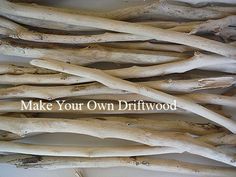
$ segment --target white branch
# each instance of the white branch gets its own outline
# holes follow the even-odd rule
[[[82,146],[76,147],[66,146],[40,145],[28,144],[13,142],[0,141],[0,152],[11,153],[28,154],[35,155],[50,156],[81,157],[120,157],[139,156],[154,155],[161,154],[178,153],[182,153],[183,151],[175,148],[169,147],[153,147],[142,145],[123,146],[119,147],[120,146],[112,147],[90,147]]]
[[[14,155],[10,156],[2,156],[0,159],[0,163],[16,165],[17,167],[28,168],[43,168],[50,169],[73,168],[98,168],[121,167],[128,167],[154,171],[159,171],[177,173],[183,174],[204,176],[233,177],[235,176],[236,170],[233,168],[214,166],[202,165],[184,162],[179,161],[175,160],[159,159],[142,157],[116,158],[92,158],[54,157],[50,157],[19,155]]]
[[[38,42],[53,43],[66,43],[73,44],[96,43],[113,42],[120,41],[139,41],[150,40],[153,38],[129,34],[119,33],[105,32],[101,34],[85,35],[69,35],[42,33],[35,31],[30,30],[12,21],[0,17],[0,34],[16,39],[20,39],[25,40]],[[200,24],[200,22],[188,22],[182,23],[163,21],[165,22],[159,21],[161,22],[140,22],[137,24],[144,24],[161,28],[167,28],[170,30],[182,32],[189,32],[194,29],[196,25]],[[190,50],[190,48],[184,47],[181,49]],[[173,45],[174,50],[176,47],[177,49],[181,47],[179,47]],[[160,47],[162,46],[161,44]],[[162,47],[165,48],[167,47]]]
[[[55,48],[38,48],[26,46],[17,45],[13,45],[5,40],[1,40],[0,51],[1,54],[15,56],[34,58],[51,58],[62,61],[67,62],[83,65],[99,62],[107,62],[124,63],[147,64],[156,64],[185,59],[189,56],[183,53],[171,52],[154,51],[138,50],[122,49],[106,47],[102,46],[94,45],[82,48],[63,48],[59,47]]]

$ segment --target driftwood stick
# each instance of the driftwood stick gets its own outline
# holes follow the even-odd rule
[[[67,34],[71,32],[72,30],[72,34],[76,31],[89,31],[87,32],[96,31],[106,31],[100,29],[82,26],[69,25],[62,22],[58,23],[59,22],[54,22],[29,18],[19,17],[21,16],[16,16],[8,14],[3,15],[9,19],[13,19],[12,20],[20,23],[21,24],[25,24],[29,26],[41,27],[45,29],[49,29],[50,30],[47,31],[51,31],[50,29],[65,31],[66,33]],[[155,27],[166,29],[177,30],[183,32],[187,32],[191,31],[194,26],[199,24],[203,21],[182,22],[171,21],[167,20],[168,21],[153,20],[155,21],[151,20],[148,21],[144,20],[146,21],[134,22],[138,24],[143,24]],[[46,26],[49,25],[51,26]],[[9,27],[8,30],[9,32]]]
[[[32,155],[51,156],[83,157],[117,157],[138,156],[142,156],[162,154],[177,153],[182,153],[185,151],[176,148],[170,147],[162,147],[160,146],[156,147],[152,147],[143,145],[138,145],[115,147],[86,147],[82,146],[76,147],[66,146],[62,146],[31,144],[27,144],[14,142],[0,141],[0,152],[9,153],[28,154]],[[219,134],[208,135],[202,136],[197,139],[219,146],[220,145],[236,145],[236,139],[234,134],[218,133]]]
[[[153,147],[142,145],[138,145],[115,147],[87,147],[81,146],[77,147],[65,146],[41,145],[28,144],[12,142],[2,141],[1,141],[0,142],[0,152],[10,153],[29,154],[33,155],[52,156],[59,156],[64,157],[62,156],[73,157],[120,157],[139,156],[154,155],[161,154],[178,153],[182,153],[183,151],[175,148],[169,147]]]
[[[190,35],[181,32],[169,31],[149,26],[120,21],[86,15],[72,14],[66,12],[58,11],[48,8],[41,8],[34,6],[30,5],[26,5],[11,3],[5,0],[1,0],[0,13],[4,15],[5,14],[9,14],[18,16],[22,17],[40,19],[42,20],[47,19],[48,21],[63,22],[69,25],[76,25],[81,26],[94,27],[114,31],[128,33],[137,35],[146,36],[158,40],[176,43],[181,44],[208,51],[222,55],[230,57],[236,57],[236,52],[235,47],[231,46],[230,45],[207,39],[198,36]],[[126,26],[126,28],[122,27]]]
[[[224,132],[226,131],[222,128],[217,126],[209,123],[195,123],[186,121],[178,120],[160,120],[156,118],[140,118],[116,117],[102,117],[98,116],[100,117],[90,118],[80,118],[88,122],[92,122],[97,119],[99,120],[103,120],[120,126],[126,126],[128,125],[130,127],[143,129],[162,132],[160,131],[167,132],[180,132],[187,133],[200,136],[201,135],[207,136],[208,134],[218,133],[224,131]],[[171,118],[172,116],[168,117],[167,115],[166,118]],[[205,137],[206,141],[209,138]]]
[[[195,53],[195,55],[189,59],[174,62],[160,65],[146,66],[145,67],[135,66],[127,68],[116,69],[112,70],[105,70],[106,73],[122,78],[135,78],[150,77],[163,75],[175,73],[182,73],[198,68],[204,67],[208,67],[212,65],[232,64],[236,63],[236,61],[232,59],[229,58],[216,55],[206,55],[198,53]],[[61,57],[60,55],[60,59],[62,59]]]
[[[175,99],[178,107],[192,112],[208,119],[219,124],[224,127],[235,133],[236,133],[236,122],[225,117],[221,115],[207,109],[191,101],[170,95],[160,91],[153,89],[149,87],[123,80],[119,78],[110,75],[100,70],[87,68],[85,67],[72,65],[57,61],[36,60],[32,60],[31,63],[33,65],[66,73],[70,74],[89,78],[94,79],[99,82],[111,88],[119,89],[124,90],[135,93],[152,98],[165,103],[172,103]]]
[[[74,97],[88,95],[105,95],[114,94],[115,98],[119,99],[119,96],[116,94],[127,94],[128,92],[116,89],[112,89],[98,83],[91,83],[89,84],[85,84],[66,86],[35,86],[25,85],[13,87],[5,88],[0,88],[0,99],[11,98],[37,98],[50,100],[59,98],[68,97]],[[224,88],[230,87],[236,83],[236,77],[232,76],[223,76],[221,77],[216,77],[204,78],[185,80],[163,80],[157,81],[137,82],[138,84],[142,84],[149,87],[173,93],[190,93],[194,91],[207,89]],[[221,102],[224,103],[231,105],[235,100],[232,98],[216,95],[209,94],[198,94],[186,95],[194,100],[202,102],[209,100],[211,104],[215,98],[219,100],[215,103]],[[142,99],[142,97],[138,97],[134,95],[130,95],[126,98],[133,100],[137,98]],[[56,89],[60,89],[62,92],[55,92]],[[101,96],[97,98],[98,100]]]
[[[26,46],[17,45],[13,45],[5,40],[1,40],[0,51],[1,54],[15,56],[35,58],[42,58],[47,57],[67,62],[84,65],[99,62],[109,62],[124,63],[147,64],[156,64],[185,59],[189,56],[183,53],[171,52],[154,51],[138,50],[134,50],[113,48],[95,45],[82,48],[37,48]]]
[[[176,148],[170,147],[163,147],[159,146],[157,147],[153,147],[142,145],[138,145],[115,147],[86,147],[82,146],[76,147],[66,146],[62,146],[31,144],[20,143],[14,142],[0,141],[0,152],[9,153],[28,154],[32,155],[51,156],[83,157],[117,157],[138,156],[142,156],[162,154],[177,153],[183,153],[184,151]],[[220,145],[236,145],[236,139],[234,134],[230,135],[226,133],[217,133],[219,134],[208,135],[202,136],[197,139],[219,146]],[[224,150],[223,148],[220,150]]]
[[[152,158],[139,157],[105,158],[93,158],[59,157],[32,156],[28,155],[10,155],[8,156],[2,156],[0,159],[0,163],[16,165],[17,167],[28,168],[43,168],[50,169],[73,168],[97,168],[124,167],[137,168],[146,170],[157,171],[169,172],[185,174],[189,174],[204,176],[234,177],[236,171],[234,168],[214,166],[202,165],[190,163],[183,162],[175,160],[158,159]]]
[[[206,123],[195,123],[179,120],[160,120],[156,119],[138,118],[116,117],[101,117],[97,118],[83,118],[83,120],[87,120],[87,121],[91,122],[95,119],[103,120],[109,122],[114,123],[117,125],[125,126],[129,125],[129,127],[138,128],[155,131],[174,132],[184,132],[189,133],[195,135],[202,135],[197,137],[197,139],[207,143],[219,146],[220,145],[235,145],[236,143],[234,134],[230,134],[226,132],[222,132],[223,129],[219,127],[212,124]],[[2,140],[6,141],[10,140],[19,139],[20,137],[19,135],[13,134],[9,132],[4,132],[0,134],[1,136],[1,142]],[[45,154],[37,154],[40,155],[47,155]],[[0,151],[5,152],[9,152],[1,150]]]
[[[143,67],[135,66],[127,68],[123,68],[114,70],[105,70],[106,73],[115,76],[122,78],[134,78],[149,77],[158,76],[176,73],[183,73],[194,69],[212,66],[213,65],[227,64],[232,63],[230,64],[235,64],[235,60],[216,55],[207,55],[199,53],[194,53],[196,54],[192,57],[186,60],[179,61],[158,65],[149,66]]]
[[[116,122],[110,122],[98,119],[91,121],[81,119],[75,120],[47,118],[42,119],[38,118],[31,119],[17,118],[13,118],[5,117],[1,116],[0,121],[0,129],[14,133],[21,136],[28,134],[43,132],[47,133],[60,132],[75,133],[84,134],[101,138],[116,138],[129,140],[152,146],[165,146],[174,147],[186,151],[190,153],[195,154],[219,161],[230,165],[235,166],[235,161],[234,157],[218,151],[215,147],[212,146],[192,138],[192,137],[182,133],[162,132],[150,131],[137,128],[133,128],[126,124],[126,126],[122,125],[117,125]]]
[[[50,43],[64,43],[73,44],[96,43],[113,42],[120,41],[139,41],[150,40],[153,38],[130,34],[118,33],[105,32],[101,34],[85,35],[63,35],[43,33],[35,31],[29,30],[26,28],[12,21],[0,17],[0,34],[4,35],[11,38],[25,40],[30,41]],[[167,28],[170,30],[182,32],[190,32],[194,29],[195,25],[197,25],[201,23],[199,22],[194,22],[178,23],[172,22],[174,23],[168,22],[157,23],[151,22],[149,23],[147,22],[138,24],[146,24],[152,26],[163,28]]]

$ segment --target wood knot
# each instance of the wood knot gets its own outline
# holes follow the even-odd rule
[[[20,159],[20,162],[24,165],[35,163],[37,163],[41,161],[42,159],[42,157],[40,156],[35,156],[31,157],[22,159]]]

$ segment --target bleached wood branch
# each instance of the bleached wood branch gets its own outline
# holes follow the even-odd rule
[[[0,13],[5,16],[7,14],[19,16],[21,17],[42,20],[46,19],[49,21],[59,22],[63,22],[69,25],[74,25],[92,27],[108,30],[138,35],[149,37],[158,40],[176,43],[181,44],[208,51],[222,55],[230,57],[236,57],[236,52],[235,47],[226,44],[196,36],[186,34],[181,32],[169,31],[145,25],[136,24],[127,22],[108,19],[104,18],[85,15],[73,14],[61,11],[56,11],[52,9],[48,8],[42,8],[30,5],[26,5],[11,3],[5,0],[1,0]],[[184,16],[190,16],[188,10],[188,15]],[[122,28],[125,26],[127,28]],[[169,11],[169,7],[167,10]],[[209,11],[206,12],[209,13]],[[196,16],[196,14],[193,15]]]
[[[120,157],[139,156],[154,155],[161,154],[178,153],[182,153],[183,151],[175,148],[169,147],[153,147],[142,145],[123,146],[119,147],[120,146],[112,147],[91,147],[81,146],[77,147],[65,146],[41,145],[28,144],[13,142],[12,142],[0,141],[0,152],[10,153],[29,154],[33,155],[52,156],[59,156],[64,157],[62,156],[73,157]]]
[[[215,147],[192,138],[192,137],[182,133],[162,132],[151,131],[145,130],[138,128],[134,128],[124,124],[120,125],[115,122],[109,122],[105,120],[95,119],[91,121],[80,119],[75,120],[48,118],[41,119],[41,118],[28,119],[20,118],[13,118],[5,117],[1,116],[0,121],[0,129],[14,133],[18,135],[23,136],[27,134],[43,132],[47,133],[60,132],[75,133],[84,134],[101,138],[116,138],[129,140],[152,146],[165,146],[174,147],[186,151],[190,153],[195,154],[219,161],[230,165],[235,166],[235,161],[234,157],[218,151]]]
[[[90,147],[78,146],[76,147],[66,146],[42,145],[38,144],[30,144],[20,143],[14,142],[0,141],[0,152],[9,153],[27,154],[34,155],[51,156],[84,157],[117,157],[138,156],[142,156],[162,154],[177,153],[182,153],[185,151],[183,150],[171,147],[164,147],[160,146],[156,147],[152,147],[143,145],[121,146],[111,147]],[[212,134],[198,137],[198,141],[199,140],[212,144],[219,146],[220,145],[236,145],[236,141],[235,134],[221,133],[217,134]],[[224,152],[223,148],[220,149]]]
[[[15,56],[34,58],[42,58],[47,57],[67,62],[84,65],[92,63],[101,62],[129,63],[142,64],[153,64],[164,63],[179,60],[185,59],[189,56],[183,53],[171,52],[154,51],[138,50],[134,50],[113,48],[95,45],[90,46],[82,48],[59,48],[61,47],[53,48],[38,48],[26,46],[17,45],[13,45],[5,40],[1,40],[0,51],[1,54]]]
[[[119,97],[118,94],[127,94],[128,92],[120,90],[114,89],[109,88],[101,84],[97,83],[92,83],[88,84],[65,86],[35,86],[25,85],[13,87],[4,88],[0,88],[0,99],[11,98],[37,98],[50,100],[59,98],[68,97],[74,97],[87,95],[104,95],[114,94],[116,100],[120,98],[124,98],[127,96],[128,100],[142,99],[147,97],[138,97],[134,95],[130,94],[124,97]],[[142,84],[148,86],[152,88],[174,93],[188,93],[199,90],[221,88],[226,88],[231,86],[236,83],[236,78],[233,76],[224,76],[220,77],[216,77],[204,78],[185,80],[161,80],[157,81],[137,82],[138,84]],[[231,102],[233,103],[234,99],[218,95],[196,94],[186,95],[194,100],[202,102],[209,101],[215,103],[211,100],[219,99],[216,101],[216,104],[220,102],[232,105]],[[60,92],[55,92],[56,89],[60,89]],[[112,99],[112,95],[107,97]],[[96,98],[98,99],[102,97],[100,96]],[[52,76],[52,83],[54,78]],[[61,83],[64,84],[64,82]]]
[[[143,145],[121,146],[111,147],[87,147],[81,146],[77,147],[65,146],[43,145],[37,144],[30,144],[20,143],[14,142],[0,141],[0,152],[9,153],[28,154],[32,155],[51,156],[84,157],[117,157],[138,156],[142,156],[162,154],[177,153],[182,153],[185,151],[183,150],[171,147],[164,147],[160,146],[156,147],[152,147]],[[236,141],[235,134],[221,133],[217,134],[212,134],[198,137],[198,141],[199,140],[212,144],[219,146],[220,145],[236,145]],[[220,149],[224,152],[224,148]]]
[[[170,63],[159,65],[140,67],[136,66],[128,68],[119,69],[111,70],[104,70],[109,74],[123,78],[135,78],[150,77],[163,75],[167,74],[178,73],[183,73],[195,69],[200,68],[208,70],[214,70],[214,68],[217,70],[225,70],[225,64],[235,65],[235,60],[224,57],[213,55],[204,55],[199,53],[189,59],[177,62]],[[0,75],[0,83],[3,84],[42,84],[70,84],[90,82],[93,81],[92,79],[66,75],[64,74],[42,75],[34,75],[26,74],[24,75],[15,76],[7,75]]]
[[[43,33],[35,31],[30,30],[14,22],[1,17],[0,18],[0,34],[4,35],[11,38],[25,40],[30,41],[50,43],[66,43],[73,44],[96,43],[113,42],[120,41],[139,41],[150,40],[153,38],[141,36],[129,34],[105,32],[101,34],[85,35],[68,35]],[[152,26],[163,28],[167,28],[170,30],[182,32],[189,32],[194,29],[194,27],[200,23],[201,22],[187,22],[183,23],[171,22],[161,22],[161,20],[158,24],[158,22],[139,22],[139,24],[146,24]],[[172,46],[176,49],[178,47]]]
[[[86,120],[92,123],[94,119],[103,120],[107,122],[113,123],[117,125],[123,126],[127,126],[135,128],[139,128],[149,130],[155,131],[174,132],[184,132],[189,133],[195,135],[203,135],[196,137],[200,140],[208,143],[211,144],[219,146],[220,145],[235,145],[236,143],[234,134],[230,134],[226,132],[221,132],[224,130],[219,127],[212,124],[206,123],[195,123],[179,120],[163,120],[142,118],[138,118],[116,117],[97,117],[99,118],[93,117],[95,118],[83,118],[83,120]],[[21,138],[17,135],[13,134],[9,132],[4,132],[0,134],[1,136],[1,140],[9,140],[17,139]],[[0,151],[5,152],[10,152],[8,151],[0,150]],[[3,147],[7,147],[4,144]],[[61,148],[62,150],[66,148]],[[47,155],[45,154],[40,154],[43,155]],[[17,152],[15,153],[19,153],[21,152]],[[34,149],[36,148],[31,147]],[[55,152],[54,149],[53,152]]]
[[[92,158],[58,157],[31,156],[29,155],[12,155],[10,156],[2,156],[0,159],[0,163],[5,164],[10,164],[18,166],[16,167],[29,168],[43,168],[50,169],[73,168],[96,168],[101,167],[99,168],[120,167],[126,167],[137,168],[146,170],[157,171],[170,172],[184,174],[204,175],[208,176],[231,177],[235,177],[235,170],[234,168],[214,166],[202,165],[184,162],[173,160],[161,159],[140,157],[116,158]]]
[[[57,61],[35,60],[31,60],[31,64],[36,66],[54,70],[62,72],[69,74],[85,77],[92,79],[94,79],[99,82],[111,88],[124,90],[135,93],[152,98],[162,102],[171,104],[175,99],[178,107],[188,111],[190,111],[217,123],[233,132],[236,132],[236,122],[225,117],[219,114],[209,110],[191,101],[170,95],[160,91],[153,89],[149,87],[123,80],[119,78],[110,75],[100,70],[87,68],[86,67],[78,66]]]
[[[226,64],[232,63],[230,64],[235,64],[235,60],[216,55],[207,55],[199,53],[194,53],[196,54],[192,57],[186,60],[178,61],[164,64],[160,65],[147,66],[145,67],[135,66],[127,68],[123,68],[114,70],[105,70],[106,73],[115,76],[122,78],[133,78],[150,77],[164,75],[176,73],[182,73],[195,69],[213,66],[215,65]]]

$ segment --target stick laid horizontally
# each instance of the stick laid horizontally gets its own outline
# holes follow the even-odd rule
[[[137,168],[146,170],[157,171],[170,172],[184,174],[215,177],[234,177],[236,172],[234,168],[204,165],[195,164],[191,163],[183,162],[175,160],[160,159],[154,158],[140,157],[104,158],[93,158],[59,157],[33,156],[28,155],[9,155],[5,156],[1,156],[0,161],[1,164],[10,164],[14,165],[18,167],[27,168],[40,168],[51,169],[74,168],[98,168],[121,167],[126,167]]]
[[[0,152],[9,153],[28,154],[32,155],[53,156],[57,156],[61,157],[65,156],[70,157],[68,156],[75,157],[117,157],[138,156],[142,156],[162,154],[178,153],[182,153],[185,151],[183,150],[171,147],[162,147],[160,146],[156,147],[152,147],[143,145],[121,146],[115,146],[117,147],[112,146],[98,147],[76,146],[63,146],[47,145],[33,144],[14,142],[0,141]],[[215,138],[207,140],[208,136],[206,135],[197,139],[207,141],[211,140],[209,143],[216,145],[225,145],[223,144],[232,145],[236,145],[236,135],[232,134],[230,135],[226,133],[219,133],[215,135]]]
[[[115,76],[126,79],[131,78],[142,78],[149,77],[158,76],[176,73],[184,73],[191,70],[200,68],[206,68],[207,71],[210,67],[213,71],[215,66],[219,69],[219,66],[223,71],[226,64],[231,65],[236,64],[236,60],[234,60],[230,58],[224,57],[217,55],[207,55],[199,53],[195,53],[194,56],[188,59],[183,60],[164,64],[159,65],[147,66],[134,66],[126,68],[117,69],[105,70],[103,71],[105,72],[114,76]],[[67,61],[68,59],[69,58],[66,59],[61,56],[65,55],[63,53],[60,55],[56,55],[56,59]],[[86,82],[92,81],[94,80],[87,78],[78,79],[75,80],[86,80]],[[5,77],[4,76],[0,76],[1,77],[2,77],[0,81],[2,80],[9,81],[3,78]],[[66,79],[68,76],[63,75],[62,78]],[[78,57],[77,59],[73,59],[74,62],[78,62]],[[52,82],[52,79],[45,77],[43,78],[47,80],[50,79]],[[12,49],[11,51],[10,49],[7,54],[11,54]],[[86,59],[85,62],[90,62],[92,61]],[[50,57],[55,56],[53,53]],[[41,55],[37,55],[40,59]],[[23,76],[27,78],[28,80],[28,76]],[[47,55],[43,56],[47,58]],[[121,59],[123,60],[127,59],[125,58]],[[9,79],[9,76],[6,78]],[[27,81],[30,82],[30,79]],[[21,79],[24,80],[24,78]]]
[[[15,39],[19,39],[29,41],[49,43],[64,43],[73,44],[96,43],[113,42],[122,41],[142,41],[149,40],[153,39],[149,37],[135,35],[131,34],[119,33],[105,32],[101,34],[85,35],[71,35],[53,34],[43,33],[35,31],[30,30],[14,22],[4,18],[0,17],[0,34]],[[171,21],[170,23],[169,21],[169,25],[170,27],[168,29],[176,31],[185,32],[190,32],[195,26],[196,25],[200,24],[199,22],[179,23],[173,22],[172,23],[178,25],[174,27],[171,26]],[[163,28],[165,28],[165,26],[168,26],[168,22],[159,23],[150,23],[144,22],[146,23],[139,23],[142,24],[146,24],[152,26]],[[186,50],[190,50],[191,48],[184,46],[179,46],[173,45],[173,49],[177,50],[178,49]],[[161,43],[160,48],[162,45]]]
[[[0,141],[0,152],[8,153],[29,154],[33,155],[52,156],[57,156],[61,157],[65,156],[70,157],[118,157],[140,156],[155,155],[161,154],[178,153],[182,153],[183,151],[179,149],[170,147],[153,147],[142,145],[122,146],[100,147],[74,146],[64,146],[46,145],[32,144],[20,143],[14,142]]]
[[[137,24],[98,17],[85,15],[73,14],[61,11],[56,11],[52,9],[48,8],[41,8],[30,5],[26,5],[11,3],[5,0],[1,0],[0,12],[2,15],[7,14],[18,16],[26,18],[33,18],[41,20],[45,20],[57,22],[63,22],[69,25],[74,25],[92,27],[113,31],[121,32],[138,35],[149,37],[158,40],[176,43],[185,45],[211,52],[230,57],[236,57],[236,52],[235,47],[230,45],[196,36],[183,33],[179,32],[165,30],[158,28]]]
[[[53,70],[63,72],[70,74],[88,78],[93,79],[111,88],[125,90],[130,92],[135,93],[155,99],[159,101],[171,104],[175,99],[178,107],[192,112],[208,119],[226,128],[236,134],[236,122],[225,117],[219,114],[209,110],[191,101],[170,95],[160,91],[152,89],[152,88],[138,84],[123,80],[110,75],[100,70],[87,68],[85,67],[72,65],[57,61],[36,60],[31,60],[31,64],[36,66]]]
[[[231,165],[236,166],[235,158],[231,155],[218,151],[218,149],[211,145],[207,144],[192,137],[184,133],[166,132],[151,131],[133,127],[127,124],[122,123],[117,125],[117,122],[107,121],[103,119],[94,119],[90,121],[81,119],[73,120],[66,119],[44,118],[20,118],[8,117],[0,116],[0,129],[2,130],[11,132],[21,136],[28,134],[39,133],[43,132],[48,133],[76,133],[88,135],[101,138],[115,138],[128,140],[152,146],[167,146],[177,148],[193,154],[199,155],[205,157]]]
[[[34,58],[42,58],[46,57],[53,58],[59,60],[76,64],[85,65],[98,62],[108,62],[123,63],[146,64],[153,64],[166,63],[172,61],[182,60],[187,58],[190,56],[184,53],[170,52],[154,51],[138,50],[134,50],[113,48],[95,45],[90,46],[81,48],[66,48],[58,47],[48,48],[27,46],[15,44],[12,44],[6,40],[0,40],[1,45],[0,46],[0,53],[5,55],[25,57]]]

